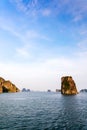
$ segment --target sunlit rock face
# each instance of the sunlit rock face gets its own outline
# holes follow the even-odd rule
[[[1,77],[0,78],[0,83],[2,86],[2,83],[6,80]]]
[[[73,95],[78,94],[77,90],[76,85],[72,77],[70,76],[65,76],[61,78],[61,93],[65,95]]]
[[[20,90],[10,81],[9,80],[7,81],[1,77],[0,78],[0,93],[9,92],[19,92]]]

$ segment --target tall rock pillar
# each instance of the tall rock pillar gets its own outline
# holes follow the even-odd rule
[[[76,85],[72,77],[70,76],[65,76],[61,78],[61,93],[65,95],[73,95],[78,94],[77,90]]]

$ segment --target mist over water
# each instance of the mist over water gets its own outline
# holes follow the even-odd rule
[[[71,96],[64,96],[59,93],[49,92],[50,93],[44,92],[22,92],[18,93],[8,93],[0,94],[0,130],[87,130],[87,93],[81,93],[77,95]]]

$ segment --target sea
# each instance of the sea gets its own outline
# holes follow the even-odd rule
[[[0,94],[0,130],[87,130],[87,93],[80,93],[76,95],[70,96],[65,96],[60,93],[54,92],[21,92],[17,93],[6,93]]]

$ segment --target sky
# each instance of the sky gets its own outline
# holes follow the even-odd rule
[[[78,90],[85,88],[87,88],[87,31],[87,0],[0,0],[0,76],[7,80],[9,80],[15,84],[19,89],[25,88],[29,88],[31,90],[38,91],[36,90],[42,91],[46,91],[49,89],[53,91],[61,88],[61,76],[72,76],[76,84]]]

